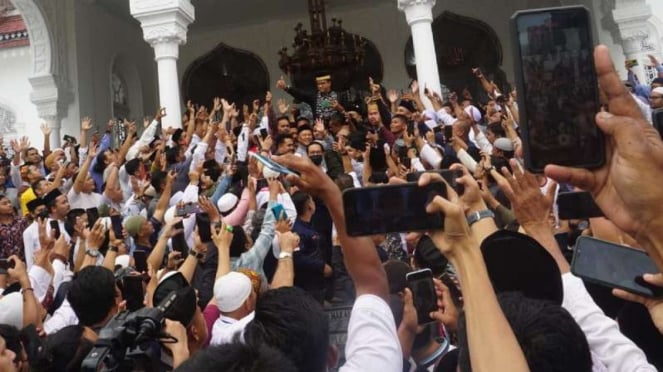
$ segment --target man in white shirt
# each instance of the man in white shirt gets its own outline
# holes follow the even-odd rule
[[[220,317],[215,321],[212,330],[210,345],[217,345],[233,342],[233,338],[237,333],[241,333],[249,322],[254,319],[254,312],[257,295],[254,293],[250,278],[244,274],[236,272],[231,272],[216,280],[214,287],[214,296],[218,307],[221,313]]]
[[[51,221],[57,221],[60,233],[64,235],[67,242],[69,243],[70,237],[66,231],[64,224],[65,219],[70,210],[70,206],[67,197],[61,193],[57,188],[43,197],[49,212],[49,217],[46,222],[46,235],[50,236],[52,228]],[[41,249],[39,237],[39,228],[36,220],[23,232],[23,236],[25,252],[26,264],[29,271],[33,263],[33,257],[36,252]]]

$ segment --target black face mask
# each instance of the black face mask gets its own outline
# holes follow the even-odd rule
[[[319,166],[322,162],[323,160],[323,156],[321,155],[312,155],[308,157],[310,158],[310,159],[315,165]]]

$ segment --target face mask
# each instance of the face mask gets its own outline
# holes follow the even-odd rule
[[[323,160],[323,156],[321,155],[312,155],[309,158],[315,165],[319,166],[322,162]]]

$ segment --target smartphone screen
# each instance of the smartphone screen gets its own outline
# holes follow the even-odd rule
[[[446,186],[442,183],[433,183],[424,187],[419,187],[415,182],[406,184],[378,186],[344,190],[343,201],[346,220],[346,228],[350,236],[364,236],[387,233],[439,229],[443,227],[443,216],[439,214],[428,214],[425,209],[427,204],[437,195],[446,197]]]
[[[406,274],[406,279],[408,287],[412,293],[414,305],[417,311],[418,324],[425,324],[435,321],[428,315],[432,312],[437,310],[437,298],[432,273],[430,269],[424,269]]]
[[[273,206],[272,209],[273,214],[276,220],[278,221],[282,219],[286,219],[288,217],[282,204],[281,205],[280,203]]]
[[[458,195],[462,195],[464,192],[464,185],[457,183],[456,179],[462,177],[463,175],[462,171],[458,170],[450,170],[446,169],[444,170],[433,170],[424,172],[420,172],[410,173],[406,175],[406,180],[409,182],[418,182],[419,178],[425,173],[436,173],[440,174],[445,181],[455,190]]]
[[[209,215],[206,213],[197,213],[196,216],[196,223],[198,228],[198,232],[202,243],[207,243],[212,241],[210,222]]]
[[[123,299],[126,300],[127,305],[127,309],[131,312],[135,311],[143,307],[144,294],[143,285],[143,275],[128,275],[123,277],[122,281],[123,287],[122,289]]]
[[[453,126],[449,125],[445,126],[444,127],[444,136],[447,141],[449,141],[453,136]]]
[[[137,250],[133,252],[134,264],[137,271],[141,273],[146,272],[148,271],[147,262],[147,254],[145,251]]]
[[[601,166],[605,161],[605,147],[603,134],[596,125],[594,118],[600,107],[598,95],[598,81],[594,68],[592,26],[589,10],[581,6],[519,11],[511,19],[511,30],[514,48],[514,64],[516,80],[519,91],[520,123],[523,133],[524,154],[526,167],[533,172],[541,173],[546,165],[553,164],[576,167],[593,168]]]
[[[663,288],[657,288],[648,284],[641,279],[642,275],[646,273],[658,273],[659,271],[653,261],[645,252],[608,242],[585,236],[580,236],[577,241],[572,262],[572,273],[577,276],[588,281],[613,288],[619,288],[634,293],[649,297],[657,297],[663,295]]]
[[[99,218],[98,208],[89,208],[85,211],[88,217],[88,226],[91,228],[96,223]]]
[[[573,219],[584,219],[604,216],[602,211],[595,202],[592,196],[589,192],[568,192],[564,193],[560,193],[557,199],[559,218],[564,220]]]
[[[189,248],[184,235],[183,231],[184,227],[183,222],[180,222],[174,225],[174,229],[178,230],[182,230],[179,234],[175,235],[171,238],[171,245],[173,250],[179,252],[182,259],[186,259],[188,255]],[[199,233],[200,235],[200,230]],[[201,238],[202,240],[202,235]]]
[[[123,230],[122,221],[122,217],[118,215],[110,216],[112,228],[116,238],[118,239],[122,239],[122,228]]]
[[[57,240],[58,239],[59,239],[61,233],[60,231],[60,227],[58,221],[54,220],[51,220],[49,223],[51,230],[54,230],[54,234],[53,238]]]
[[[14,267],[14,262],[7,259],[0,259],[0,270],[7,270]]]

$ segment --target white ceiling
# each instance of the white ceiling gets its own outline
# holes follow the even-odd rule
[[[203,29],[211,27],[221,27],[246,23],[255,23],[272,19],[293,16],[302,16],[303,23],[308,24],[307,11],[308,0],[192,0],[196,14],[196,20],[190,27],[194,29]],[[334,10],[352,7],[363,8],[386,2],[393,2],[397,0],[326,0],[327,14],[328,19],[332,19]],[[130,18],[129,5],[129,0],[95,0],[98,4],[117,16]]]

